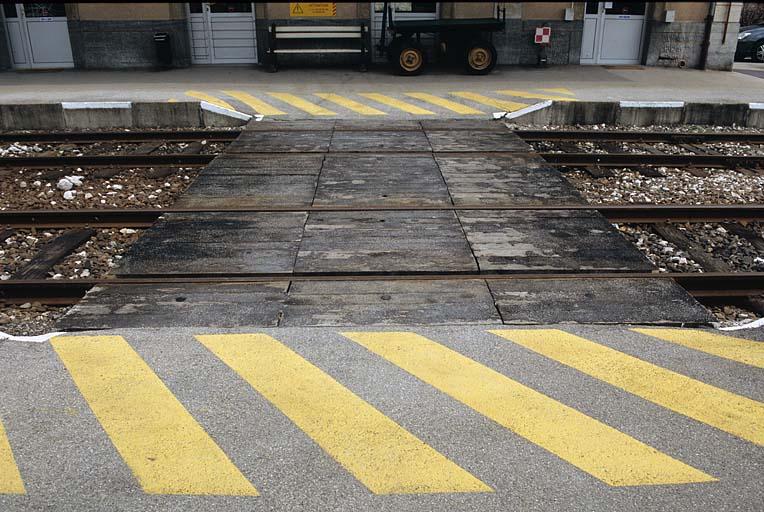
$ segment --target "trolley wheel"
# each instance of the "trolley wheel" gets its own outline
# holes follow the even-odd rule
[[[396,64],[402,46],[406,43],[406,39],[402,37],[396,37],[391,41],[386,50],[386,55],[387,59],[390,64]]]
[[[497,57],[497,53],[495,48],[492,43],[485,41],[473,41],[467,47],[465,53],[465,67],[468,73],[477,75],[481,75],[490,73],[496,65]]]
[[[421,46],[411,41],[405,41],[401,46],[398,53],[398,57],[395,63],[398,69],[398,74],[406,76],[411,76],[420,74],[425,65],[425,55]]]

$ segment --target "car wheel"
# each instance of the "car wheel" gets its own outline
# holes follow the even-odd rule
[[[764,62],[764,41],[759,41],[752,51],[752,59],[756,62]]]

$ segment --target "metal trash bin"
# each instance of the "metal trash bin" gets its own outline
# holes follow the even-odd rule
[[[160,69],[168,69],[172,67],[172,61],[173,59],[170,35],[169,33],[155,33],[153,37],[159,66]]]

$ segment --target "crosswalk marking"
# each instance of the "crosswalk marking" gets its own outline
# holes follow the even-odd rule
[[[710,332],[699,330],[678,329],[634,328],[633,331],[723,358],[764,369],[764,342],[760,342],[726,336]]]
[[[375,93],[359,93],[360,96],[408,113],[418,115],[435,115],[435,113],[429,110],[420,107],[411,103],[400,100],[386,95]]]
[[[432,104],[460,114],[485,114],[483,112],[463,104],[459,103],[427,93],[410,92],[405,94],[410,97]]]
[[[551,100],[562,101],[575,101],[574,99],[569,97],[559,96],[547,94],[542,94],[523,91],[515,90],[505,89],[496,91],[498,93],[505,95],[522,98],[535,99]]]
[[[526,103],[521,103],[504,100],[495,99],[481,94],[463,91],[458,92],[452,92],[451,94],[458,97],[496,108],[506,111],[513,111],[522,109],[528,107]]]
[[[574,96],[574,93],[567,88],[561,87],[557,88],[541,88],[540,90],[553,93],[569,95],[570,96]]]
[[[545,356],[640,397],[706,424],[759,445],[764,445],[764,405],[760,402],[735,394],[663,368],[610,348],[558,330],[492,330],[491,332]]]
[[[345,336],[496,422],[611,486],[622,486],[689,483],[714,481],[714,478],[576,410],[546,396],[427,338],[409,332],[345,332]]]
[[[375,116],[386,115],[386,113],[372,107],[363,104],[341,95],[330,93],[315,93],[315,95],[324,99],[330,101],[348,109],[363,115]]]
[[[286,115],[287,113],[243,91],[231,90],[223,90],[224,93],[240,101],[252,109],[255,113],[265,115]]]
[[[321,116],[336,116],[337,114],[314,103],[303,99],[295,95],[288,93],[268,93],[270,96],[275,98],[312,115]]]
[[[239,335],[198,335],[197,339],[281,411],[321,447],[375,494],[398,494],[452,492],[491,492],[489,487],[401,427],[318,368],[278,341],[264,334],[243,334]]]
[[[186,95],[212,104],[217,106],[231,110],[236,110],[232,105],[225,101],[216,97],[201,91],[191,90],[185,92]]]
[[[0,421],[0,495],[5,494],[25,494],[25,489],[21,475],[14,459],[13,453],[5,430],[2,421]]]
[[[257,491],[149,367],[121,336],[74,336],[53,338],[51,343],[85,399],[117,450],[136,477],[144,491],[151,494],[240,495],[257,496]]]

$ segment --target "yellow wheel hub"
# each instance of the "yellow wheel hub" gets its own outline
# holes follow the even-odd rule
[[[403,50],[400,55],[399,59],[400,67],[405,70],[409,72],[415,71],[421,67],[422,63],[422,54],[417,50],[412,48],[408,48]]]
[[[490,52],[485,48],[477,47],[470,49],[468,56],[468,63],[471,68],[477,70],[482,70],[487,68],[491,64],[492,58]]]

